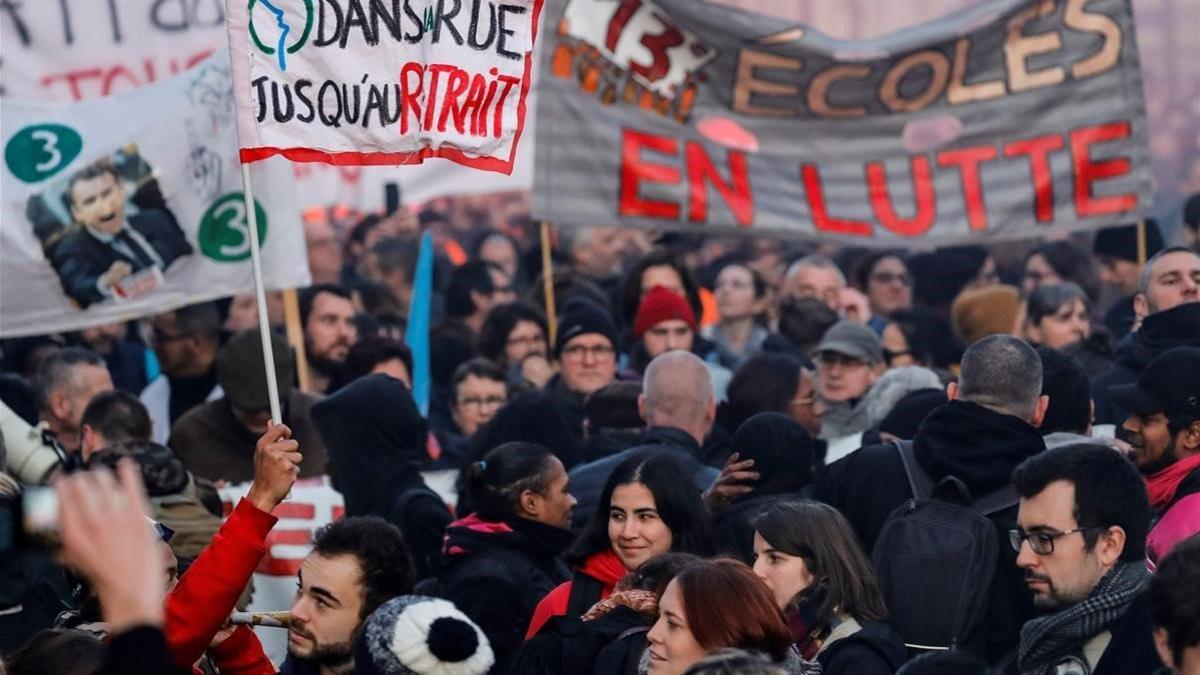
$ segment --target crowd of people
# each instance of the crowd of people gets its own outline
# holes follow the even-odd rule
[[[12,503],[51,484],[60,510],[56,552],[17,547],[0,562],[0,657],[7,674],[178,673],[333,675],[384,673],[694,673],[1132,675],[1200,673],[1200,195],[1185,210],[1186,245],[1168,246],[1154,221],[1028,245],[875,251],[761,239],[653,233],[607,227],[558,228],[552,270],[542,270],[540,244],[517,195],[447,201],[346,222],[314,215],[305,223],[313,285],[299,292],[300,350],[284,339],[282,304],[273,296],[270,316],[282,420],[272,420],[252,296],[195,304],[124,324],[3,341],[0,399],[58,458],[48,467],[2,451],[0,491]],[[344,500],[344,516],[314,533],[287,616],[287,658],[274,665],[248,625],[230,620],[248,602],[276,515],[297,479],[327,475]],[[417,365],[405,335],[422,230],[437,240],[427,414],[412,391]],[[427,476],[456,471],[454,495],[433,489]],[[217,489],[249,483],[238,502],[223,505]]]

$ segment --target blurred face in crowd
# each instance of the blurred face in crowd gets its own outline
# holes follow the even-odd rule
[[[532,354],[546,356],[548,352],[546,335],[538,324],[532,321],[520,320],[515,325],[508,335],[505,346],[505,357],[507,363],[520,363],[523,359]]]
[[[973,290],[986,287],[1000,283],[1000,278],[995,260],[989,255],[977,274],[964,288],[964,290]]]
[[[474,435],[481,426],[492,419],[507,400],[507,386],[505,382],[469,375],[456,387],[456,395],[452,416],[463,435],[468,437]]]
[[[73,451],[78,450],[82,415],[87,405],[95,395],[114,388],[110,374],[105,367],[88,364],[77,364],[72,367],[71,375],[66,384],[48,393],[46,401],[49,426],[66,449]]]
[[[361,569],[355,556],[349,554],[327,557],[315,552],[305,558],[298,573],[297,589],[291,612],[292,622],[288,632],[288,652],[292,656],[332,668],[349,664],[353,656],[353,642],[361,621],[363,593],[360,583]]]
[[[341,246],[332,227],[326,220],[314,220],[305,224],[305,235],[309,268],[314,283],[336,283],[340,276],[343,262]]]
[[[1120,258],[1106,255],[1098,256],[1100,277],[1103,282],[1119,290],[1122,294],[1131,295],[1137,291],[1140,280],[1141,269],[1137,263]]]
[[[551,466],[545,490],[541,493],[526,489],[519,497],[521,509],[525,517],[546,524],[566,529],[570,527],[573,509],[578,501],[570,494],[568,473],[558,458],[551,458]]]
[[[230,402],[230,408],[236,420],[247,430],[254,435],[262,435],[268,430],[271,417],[271,413],[269,408],[265,408],[257,410],[247,410],[234,405]]]
[[[719,316],[724,321],[751,318],[763,311],[763,299],[756,296],[753,276],[749,269],[740,265],[730,265],[723,268],[716,279],[715,290]]]
[[[1024,293],[1028,295],[1042,285],[1057,284],[1064,281],[1041,254],[1035,254],[1027,261],[1022,281]]]
[[[878,377],[878,368],[865,361],[839,353],[826,351],[817,354],[818,382],[818,390],[820,395],[826,402],[839,403],[855,400],[864,396]]]
[[[83,329],[80,334],[82,341],[91,349],[99,354],[105,355],[111,353],[117,342],[121,339],[125,332],[125,325],[121,323],[114,323]]]
[[[686,321],[676,319],[661,322],[649,328],[643,336],[643,341],[647,354],[651,359],[667,351],[678,350],[691,351],[695,334]]]
[[[588,395],[610,384],[615,377],[616,369],[615,349],[610,340],[603,335],[596,333],[587,333],[574,337],[565,345],[560,355],[560,370],[564,383],[569,390],[579,394]]]
[[[201,366],[206,371],[211,363],[211,357],[208,364],[198,364],[200,345],[204,338],[194,333],[183,332],[178,327],[174,311],[153,316],[150,321],[152,330],[151,341],[162,372],[169,376],[179,376],[195,370]]]
[[[628,570],[633,570],[654,556],[670,551],[673,539],[671,531],[659,514],[654,496],[645,485],[636,482],[619,485],[613,491],[609,510],[608,533],[612,549]]]
[[[1147,414],[1132,415],[1124,421],[1125,439],[1131,447],[1130,457],[1145,476],[1153,475],[1167,468],[1179,460],[1200,450],[1200,422],[1195,422],[1175,435],[1171,433],[1167,416],[1161,412]]]
[[[480,298],[476,297],[476,305],[478,310],[485,314],[493,307],[500,304],[514,302],[517,298],[510,276],[501,270],[494,269],[490,271],[493,287],[491,295],[486,297],[485,302],[480,302]]]
[[[600,279],[611,277],[620,272],[622,240],[617,228],[601,227],[593,227],[590,236],[590,241],[584,241],[573,247],[572,254],[573,262],[578,272],[586,277]]]
[[[886,365],[890,368],[895,368],[918,365],[912,354],[907,338],[898,324],[894,323],[887,323],[881,337]]]
[[[114,236],[123,228],[125,220],[125,190],[113,172],[105,172],[95,177],[76,181],[71,184],[69,194],[71,214],[75,221],[94,231]]]
[[[229,312],[224,325],[225,331],[234,332],[258,327],[257,303],[254,293],[243,293],[233,297],[229,307]],[[281,326],[284,322],[284,314],[282,292],[273,291],[266,294],[268,313],[268,322],[273,326]]]
[[[1046,535],[1052,542],[1050,552],[1041,554],[1034,551],[1032,539],[1021,542],[1016,562],[1023,571],[1037,607],[1052,610],[1061,609],[1083,601],[1108,570],[1116,563],[1124,546],[1124,532],[1118,526],[1102,530],[1094,546],[1089,551],[1082,531],[1076,531],[1081,525],[1075,518],[1075,485],[1072,481],[1058,480],[1050,483],[1037,495],[1019,500],[1018,529],[1024,533]]]
[[[668,585],[659,601],[659,617],[647,635],[649,662],[649,673],[656,675],[680,675],[688,670],[690,666],[707,656],[708,651],[698,643],[688,623],[682,593],[676,581],[672,580]]]
[[[1181,251],[1164,255],[1155,262],[1151,270],[1147,290],[1135,297],[1134,307],[1138,316],[1143,318],[1149,314],[1164,311],[1186,303],[1200,301],[1200,255]]]
[[[811,435],[816,437],[820,429],[820,418],[817,407],[817,396],[813,373],[806,369],[802,369],[798,389],[789,405],[789,415]]]
[[[897,310],[910,308],[912,304],[912,279],[905,264],[900,258],[889,256],[877,261],[868,278],[866,292],[873,312],[885,316]]]
[[[1056,349],[1080,342],[1090,336],[1091,328],[1087,308],[1082,300],[1077,299],[1063,305],[1053,314],[1045,316],[1036,324],[1027,325],[1026,338],[1032,342]]]
[[[305,327],[306,349],[311,358],[339,365],[344,362],[351,347],[357,340],[357,328],[354,322],[354,307],[350,300],[331,293],[322,292],[316,295]]]
[[[644,297],[648,292],[656,286],[662,286],[674,292],[682,297],[687,297],[683,281],[678,272],[671,265],[653,265],[645,269],[642,274],[640,286],[640,297]]]
[[[753,541],[754,559],[753,570],[771,592],[778,606],[783,609],[801,592],[812,584],[814,578],[803,558],[777,550],[762,537],[759,533],[755,531]]]
[[[803,298],[813,298],[821,300],[831,309],[837,312],[840,308],[840,300],[841,292],[845,285],[841,274],[836,268],[805,265],[797,270],[794,274],[785,281],[784,292],[785,296],[798,299]]]
[[[484,261],[489,262],[501,268],[508,279],[515,279],[518,267],[518,253],[511,241],[502,236],[494,235],[488,237],[480,247],[479,258]]]

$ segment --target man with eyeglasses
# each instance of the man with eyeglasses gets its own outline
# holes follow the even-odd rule
[[[221,397],[223,392],[217,380],[215,361],[220,342],[221,318],[215,303],[205,301],[153,316],[150,320],[152,331],[151,340],[162,374],[143,389],[139,397],[149,413],[152,421],[152,441],[165,444],[173,424],[187,411],[201,404]]]
[[[833,441],[858,434],[867,429],[870,424],[865,403],[866,395],[885,369],[880,337],[866,325],[855,321],[843,320],[834,325],[825,333],[813,354],[817,369],[818,410],[821,415],[821,440]]]
[[[1145,478],[1152,508],[1157,520],[1146,543],[1152,566],[1162,559],[1176,543],[1200,531],[1200,347],[1176,347],[1155,358],[1133,384],[1114,387],[1109,391],[1120,406],[1130,411],[1130,415],[1124,422],[1121,435],[1131,446],[1131,458]]]
[[[581,425],[584,398],[607,385],[615,379],[617,359],[616,346],[617,329],[611,317],[606,310],[588,301],[582,300],[569,300],[556,335],[555,353],[560,366],[559,374],[547,384],[547,390],[565,395],[578,410]]]
[[[1152,673],[1159,667],[1145,595],[1149,575],[1145,563],[1145,539],[1151,517],[1145,484],[1129,460],[1102,444],[1082,443],[1049,450],[1024,461],[1013,473],[1013,483],[1020,498],[1016,528],[1009,532],[1010,543],[1017,552],[1016,561],[1042,614],[1023,624],[1017,660],[1006,672],[1024,675],[1126,675]]]
[[[430,423],[441,452],[432,465],[432,469],[458,469],[471,441],[479,429],[493,418],[508,401],[509,390],[505,370],[500,366],[484,358],[474,358],[460,365],[454,372],[449,391],[451,417],[449,425],[442,420],[431,416]]]

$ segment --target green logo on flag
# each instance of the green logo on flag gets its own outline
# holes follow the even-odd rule
[[[280,69],[286,71],[286,54],[294,54],[305,45],[310,34],[314,20],[314,9],[312,0],[303,0],[304,8],[304,22],[303,29],[299,31],[299,37],[289,45],[289,36],[297,32],[280,5],[289,0],[249,0],[248,8],[249,24],[249,33],[254,44],[259,51],[267,55],[276,55]],[[269,46],[262,41],[256,29],[254,8],[260,1],[265,11],[259,15],[273,17],[275,27],[280,31],[273,47]]]
[[[198,237],[201,252],[207,257],[217,262],[239,262],[250,258],[250,248],[249,227],[243,193],[238,191],[225,194],[219,198],[207,209],[200,222]],[[265,245],[267,230],[267,216],[261,204],[255,199],[255,212],[260,243]]]
[[[39,124],[25,127],[12,136],[5,148],[5,161],[9,169],[17,178],[26,183],[36,183],[51,177],[70,164],[81,152],[83,144],[82,138],[74,129],[58,124]]]

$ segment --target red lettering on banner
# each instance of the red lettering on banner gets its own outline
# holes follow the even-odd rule
[[[1042,136],[1011,142],[1005,145],[1003,154],[1007,157],[1028,156],[1030,164],[1035,195],[1035,217],[1038,222],[1051,222],[1054,217],[1053,179],[1048,158],[1049,153],[1060,150],[1065,146],[1062,137],[1056,134],[1048,134]]]
[[[299,571],[303,558],[276,558],[273,552],[273,547],[277,545],[285,545],[306,546],[311,543],[312,529],[283,529],[275,528],[268,534],[265,541],[267,552],[255,571],[259,573],[272,576],[288,577],[293,576]]]
[[[869,162],[866,167],[868,194],[876,217],[883,226],[902,236],[910,237],[924,235],[933,224],[936,213],[936,204],[929,159],[922,154],[910,157],[911,173],[915,206],[915,215],[911,218],[900,218],[896,212],[891,196],[885,167],[882,162]]]
[[[959,171],[968,223],[972,231],[986,231],[988,220],[979,168],[981,163],[993,160],[997,157],[997,149],[992,146],[977,146],[965,148],[942,151],[937,156],[939,166],[948,167],[956,167]]]
[[[667,201],[643,199],[639,195],[639,184],[644,181],[678,185],[681,181],[680,171],[674,167],[641,161],[642,148],[674,157],[678,152],[678,142],[675,138],[625,129],[622,133],[619,202],[619,214],[623,216],[656,218],[678,220],[681,210],[679,204]]]
[[[873,237],[873,232],[870,224],[864,221],[834,218],[828,214],[818,167],[812,164],[803,164],[801,168],[802,177],[810,210],[815,228],[819,230],[833,233],[864,237]]]
[[[1130,211],[1137,207],[1137,195],[1130,193],[1101,197],[1092,197],[1092,182],[1127,175],[1131,170],[1131,160],[1127,157],[1093,161],[1089,154],[1089,147],[1094,144],[1118,140],[1129,137],[1131,130],[1128,120],[1073,130],[1069,133],[1071,153],[1074,166],[1074,186],[1076,213],[1081,217],[1091,217]]]
[[[731,149],[728,156],[729,182],[724,182],[712,161],[700,142],[690,141],[685,144],[689,191],[689,219],[694,222],[705,222],[708,217],[708,198],[707,183],[715,187],[731,210],[740,227],[750,227],[753,220],[754,206],[745,154]]]
[[[40,79],[40,86],[49,89],[54,88],[61,83],[66,85],[70,99],[74,101],[109,95],[122,88],[134,88],[158,81],[160,76],[171,76],[190,68],[202,61],[213,53],[213,49],[204,49],[182,60],[174,59],[156,62],[151,58],[145,58],[140,63],[116,64],[100,67],[92,67],[45,75]],[[129,86],[122,87],[121,83]]]
[[[409,132],[409,112],[412,111],[418,123],[421,117],[421,105],[420,98],[424,89],[424,65],[416,62],[409,62],[402,67],[399,78],[401,94],[400,132],[403,136]],[[417,77],[416,87],[410,89],[409,78],[409,73],[415,73]]]

